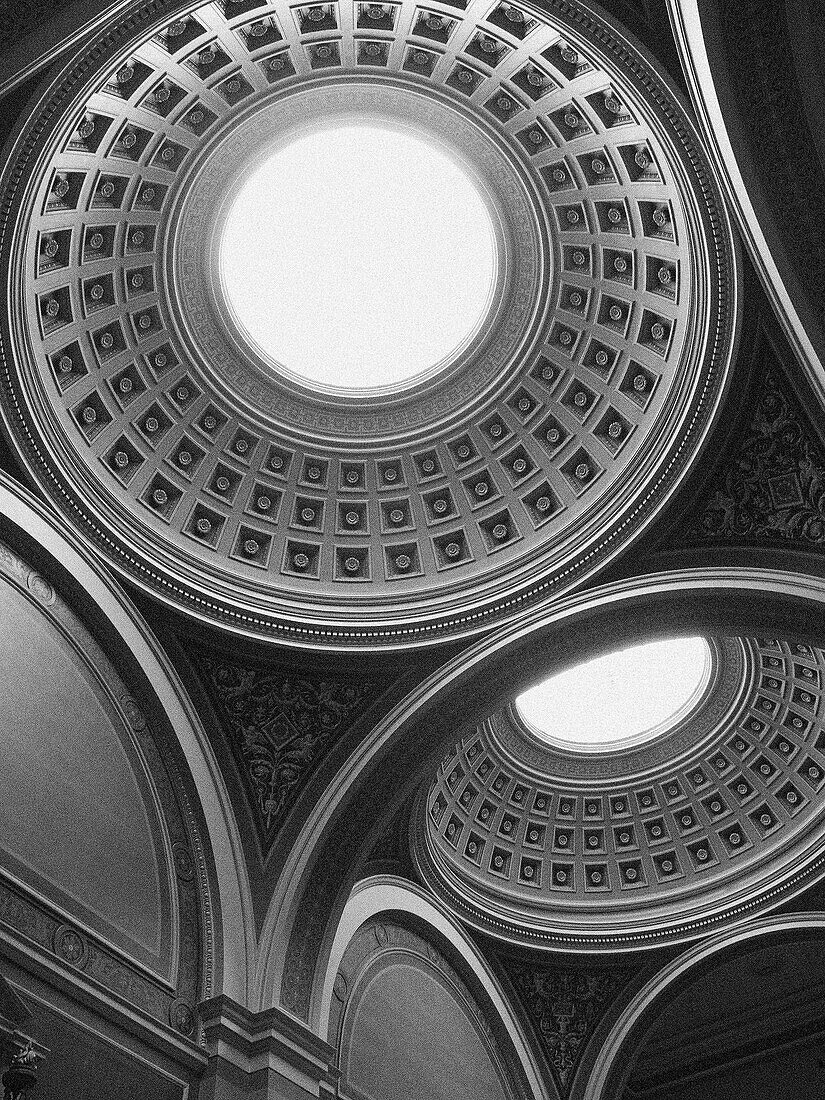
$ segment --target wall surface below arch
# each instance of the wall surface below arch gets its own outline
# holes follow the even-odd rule
[[[168,916],[168,885],[163,881],[154,839],[160,828],[138,780],[141,765],[122,739],[126,733],[93,682],[90,670],[53,623],[10,583],[0,578],[0,682],[3,686],[0,704],[0,740],[3,746],[3,766],[0,775],[0,830],[4,847],[3,864],[83,920],[136,944],[146,955],[157,958],[162,950],[164,908]]]
[[[375,1100],[406,1100],[413,1095],[433,1100],[508,1100],[496,1068],[459,998],[436,968],[411,953],[401,951],[367,977],[355,1003],[348,1036],[348,1048],[342,1052],[342,1068],[351,1094]]]

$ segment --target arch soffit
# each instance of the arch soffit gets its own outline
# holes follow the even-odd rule
[[[720,50],[714,47],[718,34],[700,0],[667,0],[671,24],[702,137],[751,258],[797,359],[815,391],[820,405],[825,404],[825,368],[812,317],[798,309],[794,299],[794,277],[783,257],[783,244],[760,196],[750,192],[746,182],[746,170],[742,155],[742,143],[736,118],[727,108],[719,77],[725,73]]]
[[[76,0],[64,5],[52,5],[47,1],[31,5],[28,13],[17,18],[20,34],[3,53],[0,63],[0,98],[47,66],[84,38],[129,7],[133,0],[109,0],[102,13],[96,0]]]
[[[351,880],[344,882],[334,903],[317,890],[306,892],[311,873],[355,792],[368,793],[365,783],[379,756],[408,794],[425,778],[432,763],[457,735],[459,726],[470,727],[507,692],[513,692],[534,674],[523,656],[532,652],[535,659],[573,664],[592,649],[594,640],[609,636],[611,645],[629,644],[634,638],[715,628],[720,624],[755,633],[782,632],[800,641],[822,639],[821,618],[825,605],[825,591],[817,578],[780,569],[719,566],[652,573],[604,585],[560,600],[551,610],[536,611],[519,623],[487,637],[445,663],[384,717],[335,775],[324,796],[317,800],[297,837],[262,926],[256,988],[262,1007],[279,1002],[287,985],[308,980],[306,951],[318,951],[309,969],[324,971]],[[307,906],[325,905],[324,930],[316,944],[310,945]],[[299,974],[290,972],[292,937],[302,937]],[[317,1022],[320,1011],[316,981],[309,1011],[310,1019]],[[414,758],[416,765],[404,784],[404,770]]]
[[[340,966],[350,943],[360,928],[371,919],[401,913],[431,934],[436,944],[447,945],[453,955],[460,957],[467,976],[471,976],[475,987],[481,991],[512,1042],[512,1048],[527,1085],[527,1095],[543,1100],[553,1100],[548,1091],[552,1084],[543,1081],[538,1064],[521,1024],[515,1016],[495,976],[484,958],[451,915],[429,897],[420,887],[393,876],[375,876],[359,881],[353,889],[340,917],[325,968],[318,973],[318,1015],[313,1022],[318,1033],[329,1042],[334,1042],[329,1033],[331,1022],[334,984]]]
[[[587,1077],[580,1074],[573,1086],[569,1100],[603,1100],[615,1094],[615,1073],[629,1064],[627,1059],[644,1036],[641,1026],[661,997],[677,983],[727,951],[752,941],[783,934],[825,932],[825,912],[763,917],[722,932],[698,943],[676,957],[654,974],[622,1007],[600,1045],[592,1069]]]
[[[63,577],[62,590],[71,589],[69,603],[92,602],[96,619],[104,626],[109,644],[113,642],[138,668],[157,699],[182,752],[199,799],[217,887],[213,918],[214,939],[222,945],[222,954],[213,958],[213,992],[222,992],[245,1005],[254,948],[252,911],[241,844],[229,799],[210,745],[170,666],[136,609],[105,577],[79,543],[61,531],[50,510],[0,472],[0,537],[30,560],[34,554],[38,565],[50,578]]]

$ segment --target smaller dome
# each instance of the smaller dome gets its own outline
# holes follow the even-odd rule
[[[466,921],[487,934],[516,944],[613,952],[706,934],[716,924],[754,915],[757,906],[775,906],[811,874],[822,875],[821,855],[825,830],[825,651],[785,639],[714,637],[656,641],[589,660],[539,686],[554,692],[533,719],[548,730],[540,741],[511,701],[452,745],[427,788],[421,790],[411,821],[412,851],[420,877]],[[655,742],[643,734],[633,746],[618,738],[617,715],[630,738],[632,714],[638,730],[668,732]],[[601,751],[580,752],[582,730],[609,732]],[[590,720],[584,726],[547,720],[551,706]],[[660,712],[645,709],[654,699],[662,702]]]
[[[528,730],[541,740],[556,747],[587,753],[603,752],[637,745],[669,730],[692,709],[706,687],[712,666],[710,648],[702,637],[682,637],[660,640],[613,651],[575,666],[540,682],[517,697],[514,707]]]

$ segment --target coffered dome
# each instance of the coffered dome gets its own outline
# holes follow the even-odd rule
[[[514,941],[590,950],[634,949],[701,933],[732,916],[742,915],[801,888],[818,866],[824,825],[819,793],[825,783],[825,700],[822,692],[825,652],[781,639],[709,638],[710,674],[689,708],[645,742],[583,755],[569,752],[561,722],[556,745],[538,740],[513,707],[505,707],[453,748],[420,801],[413,822],[413,848],[421,875],[462,917],[485,931]]]
[[[395,646],[478,630],[556,593],[595,568],[640,531],[672,492],[705,437],[723,388],[736,325],[734,271],[727,223],[681,107],[644,60],[582,7],[552,2],[545,11],[504,3],[269,4],[231,0],[203,5],[162,26],[124,22],[45,93],[17,145],[17,159],[5,177],[3,249],[9,261],[13,321],[2,333],[5,418],[30,471],[75,525],[123,573],[173,604],[239,631],[305,644]],[[290,286],[302,267],[272,213],[296,197],[276,171],[270,207],[260,206],[271,244],[250,249],[247,273],[231,219],[258,174],[309,137],[322,152],[342,125],[403,137],[397,175],[416,173],[415,142],[443,160],[480,211],[461,238],[433,233],[452,197],[431,189],[432,217],[422,215],[414,251],[458,288],[403,324],[462,322],[418,363],[402,349],[402,310],[385,286],[341,285],[346,311],[337,342],[362,348],[363,361],[337,354],[329,289],[318,291],[320,335],[290,313],[292,344],[287,338],[288,293],[266,300],[269,263]],[[387,316],[388,348],[365,370],[375,340],[356,326],[362,293]],[[303,210],[314,229],[345,239],[347,202]],[[404,199],[402,183],[371,204],[385,212]],[[257,284],[266,307],[244,302],[242,287]],[[304,330],[303,367],[289,352]],[[387,219],[373,232],[393,236]]]

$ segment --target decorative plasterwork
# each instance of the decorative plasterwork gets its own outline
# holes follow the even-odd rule
[[[334,738],[341,734],[356,719],[375,690],[375,684],[327,679],[313,680],[278,671],[253,669],[228,662],[203,658],[200,665],[207,688],[243,779],[264,851],[268,851],[280,824],[312,770],[318,763]]]
[[[809,548],[825,545],[825,456],[821,442],[812,431],[797,399],[777,366],[770,362],[756,394],[755,409],[744,437],[716,474],[696,520],[686,532],[687,540],[751,541],[791,541]]]
[[[628,971],[617,968],[546,967],[508,959],[505,965],[524,1010],[531,1022],[562,1096],[568,1096],[573,1075],[596,1026],[627,979]]]
[[[692,935],[722,919],[777,895],[817,852],[824,825],[818,796],[825,783],[825,651],[779,639],[743,640],[742,690],[706,723],[700,710],[686,719],[684,729],[627,754],[608,754],[578,765],[547,747],[542,768],[537,747],[520,750],[516,739],[501,735],[494,721],[481,726],[448,754],[413,820],[413,847],[419,870],[429,884],[474,925],[508,940],[602,950],[636,948]],[[724,691],[717,686],[704,705],[712,709],[714,696]]]
[[[4,336],[8,422],[35,477],[117,567],[168,600],[245,632],[283,635],[297,644],[413,645],[445,631],[472,632],[574,582],[636,533],[672,491],[708,427],[722,388],[735,325],[731,242],[709,178],[680,108],[645,63],[584,8],[558,1],[547,12],[475,0],[466,8],[334,3],[293,8],[244,2],[206,5],[164,27],[137,29],[141,12],[93,80],[87,54],[39,104],[5,184],[15,313]],[[377,103],[383,95],[452,119],[456,154],[485,161],[504,234],[530,262],[523,281],[515,261],[503,272],[521,291],[506,293],[488,335],[457,367],[392,402],[328,405],[269,370],[232,336],[216,300],[195,325],[177,307],[198,280],[176,267],[177,212],[211,155],[260,112],[277,111],[307,89],[366,89]],[[223,357],[201,341],[222,328],[232,351]],[[506,193],[524,208],[508,212]]]

